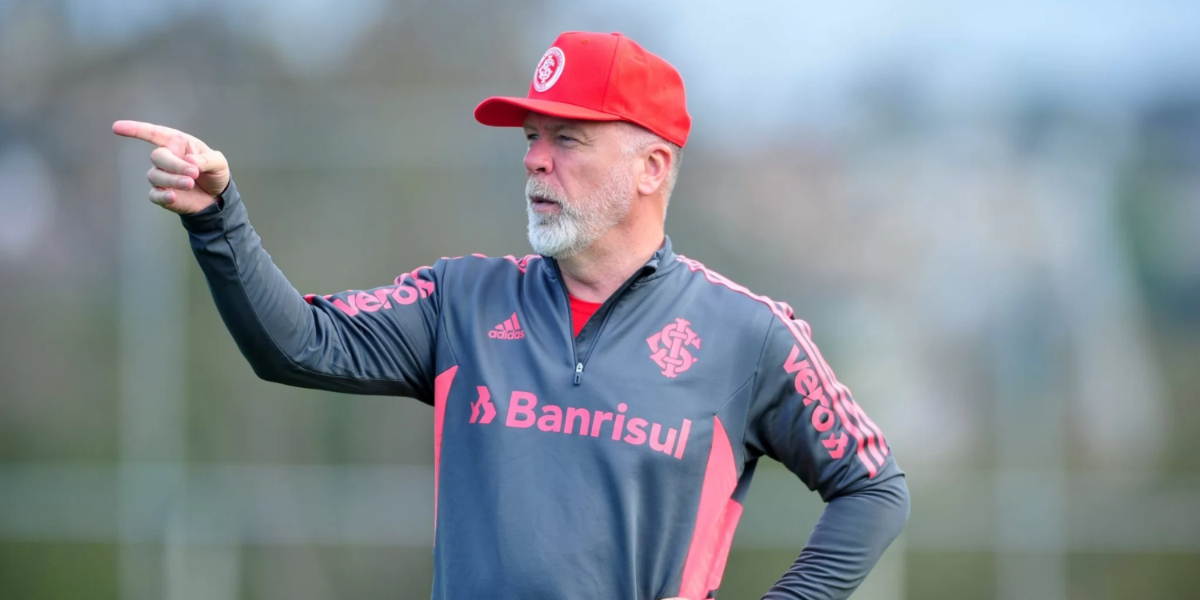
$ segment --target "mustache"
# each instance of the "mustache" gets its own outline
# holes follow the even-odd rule
[[[547,183],[534,177],[527,178],[525,194],[530,201],[534,198],[551,201],[559,204],[565,208],[569,205],[566,195],[554,188]]]

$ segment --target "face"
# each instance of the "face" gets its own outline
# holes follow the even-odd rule
[[[527,173],[526,192],[529,240],[535,252],[557,258],[567,258],[589,247],[628,216],[635,194],[633,160],[624,153],[618,128],[613,123],[567,120],[531,113],[523,125],[529,146],[524,161]]]

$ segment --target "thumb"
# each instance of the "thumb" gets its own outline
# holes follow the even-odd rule
[[[184,160],[194,165],[199,169],[201,173],[206,173],[219,171],[227,167],[223,154],[217,151],[211,151],[199,154],[185,154]]]
[[[195,166],[199,171],[199,175],[196,179],[197,187],[214,196],[224,192],[230,182],[230,175],[227,162],[222,152],[211,150],[198,154],[187,154],[183,157],[185,161]]]

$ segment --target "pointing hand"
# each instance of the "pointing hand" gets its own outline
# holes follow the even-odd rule
[[[150,201],[178,214],[190,214],[200,211],[215,202],[216,197],[225,190],[230,180],[230,174],[227,161],[222,153],[211,149],[203,142],[193,136],[168,127],[142,122],[122,120],[114,123],[111,130],[118,135],[142,140],[158,146],[150,155],[153,166],[146,175],[152,187],[149,193]]]

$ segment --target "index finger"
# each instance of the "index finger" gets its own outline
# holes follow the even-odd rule
[[[113,123],[112,130],[114,134],[142,140],[160,146],[168,146],[173,136],[181,133],[171,128],[144,122],[120,120]]]

